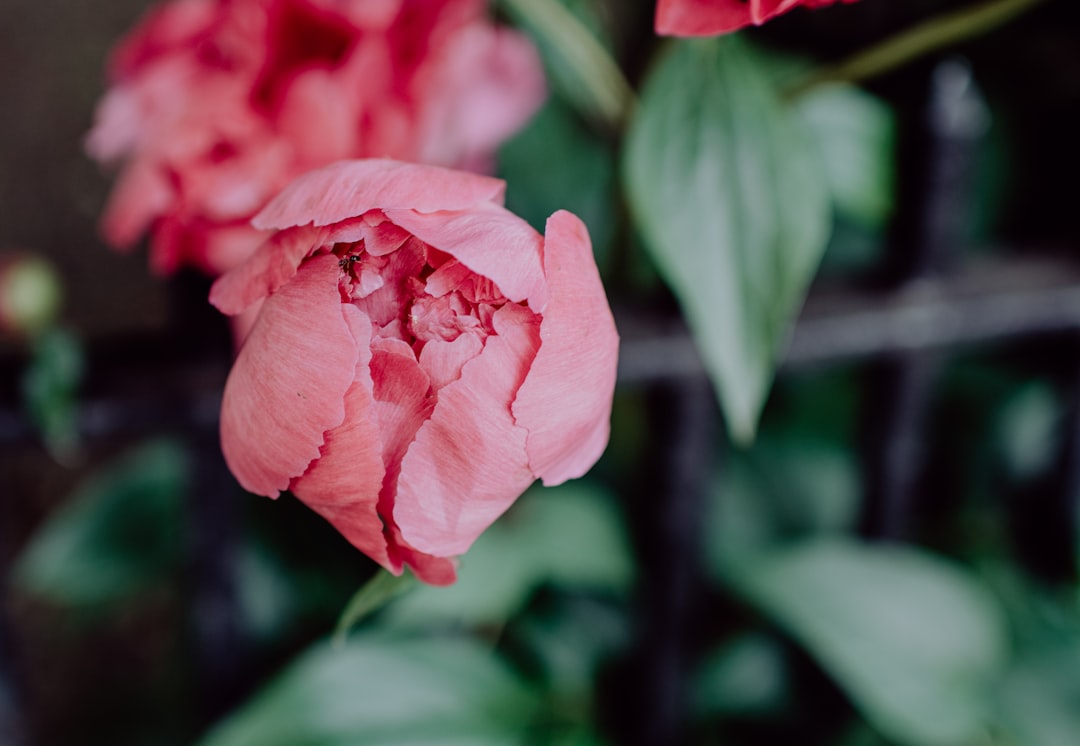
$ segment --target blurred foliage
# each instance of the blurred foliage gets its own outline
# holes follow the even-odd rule
[[[896,149],[895,123],[892,112],[882,101],[854,86],[833,84],[812,89],[793,100],[794,114],[800,127],[808,132],[818,154],[820,171],[824,176],[837,214],[864,227],[880,230],[884,228],[894,209],[896,176],[893,155]]]
[[[610,266],[616,222],[615,185],[615,151],[611,144],[580,120],[574,111],[557,96],[553,96],[525,129],[504,145],[500,151],[500,174],[510,185],[506,199],[507,207],[527,220],[540,232],[544,233],[546,220],[559,209],[567,209],[579,216],[588,227],[597,261],[602,270]]]
[[[61,327],[51,327],[41,332],[33,341],[31,362],[24,371],[21,382],[24,407],[54,457],[63,462],[72,461],[78,448],[77,392],[84,374],[84,355],[81,342],[74,333]]]
[[[183,496],[187,487],[189,464],[184,450],[171,440],[140,445],[87,479],[40,527],[15,562],[11,577],[21,589],[69,609],[103,612],[118,602],[129,600],[158,586],[177,570],[183,556]]]
[[[466,638],[395,639],[377,635],[366,635],[337,646],[322,643],[312,648],[280,674],[262,693],[201,740],[199,746],[297,746],[301,744],[340,746],[427,744],[434,746],[479,746],[523,742],[540,706],[536,694],[483,644]]]
[[[611,55],[611,39],[603,22],[601,4],[598,0],[500,0],[500,4],[523,29],[530,34],[539,49],[548,75],[556,90],[593,121],[616,128],[623,122],[634,95]]]
[[[829,538],[787,547],[732,566],[727,572],[732,584],[769,617],[788,630],[846,690],[866,718],[892,741],[909,746],[936,746],[971,743],[986,733],[991,712],[990,686],[1000,672],[1006,655],[1006,638],[1003,616],[995,599],[967,573],[915,548],[858,544],[848,539]]]

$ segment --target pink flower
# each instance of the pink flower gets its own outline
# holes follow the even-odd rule
[[[657,33],[662,35],[685,36],[707,36],[728,33],[750,25],[760,25],[772,18],[799,6],[817,8],[834,4],[837,0],[658,0],[655,24]],[[856,0],[839,0],[846,3]]]
[[[245,263],[217,280],[210,301],[230,315],[262,300],[261,310],[225,384],[221,423],[223,451],[232,472],[247,490],[274,498],[286,488],[330,521],[355,546],[395,573],[406,563],[426,583],[453,582],[454,561],[537,477],[550,486],[586,473],[606,447],[619,341],[582,222],[564,210],[549,218],[544,237],[502,206],[504,182],[484,176],[387,160],[341,161],[298,178],[254,218],[256,227],[280,230]]]
[[[341,158],[379,156],[476,169],[489,169],[493,150],[529,118],[545,96],[543,74],[534,47],[518,33],[494,27],[485,17],[485,0],[172,0],[158,6],[116,49],[110,63],[111,88],[100,103],[87,151],[99,161],[124,163],[101,224],[106,241],[118,248],[131,247],[148,230],[152,235],[152,266],[166,274],[187,263],[215,275],[240,263],[266,238],[248,224],[252,216],[294,176]]]

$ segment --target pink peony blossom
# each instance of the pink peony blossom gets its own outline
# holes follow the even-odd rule
[[[658,0],[655,24],[657,34],[677,36],[708,36],[729,33],[750,25],[760,25],[772,18],[796,7],[818,8],[834,4],[837,0]],[[857,0],[838,0],[844,2],[854,2]]]
[[[395,573],[406,563],[426,583],[450,583],[455,577],[454,561],[537,477],[550,486],[584,474],[602,454],[607,442],[619,341],[582,222],[564,210],[549,218],[544,237],[502,206],[504,182],[485,176],[387,160],[343,161],[299,177],[254,218],[256,227],[280,230],[243,264],[217,280],[210,301],[230,315],[261,301],[260,312],[225,385],[221,422],[222,448],[232,472],[247,490],[274,498],[286,488],[330,521],[355,546]]]
[[[490,168],[493,150],[531,116],[546,94],[537,52],[521,34],[497,28],[485,17],[485,0],[171,0],[156,7],[115,50],[109,67],[112,86],[101,102],[86,147],[98,161],[124,164],[102,220],[103,237],[116,248],[132,247],[145,232],[151,233],[151,261],[156,270],[166,274],[187,263],[217,275],[243,261],[265,237],[249,225],[250,218],[281,188],[299,174],[342,158],[387,157],[481,170]]]

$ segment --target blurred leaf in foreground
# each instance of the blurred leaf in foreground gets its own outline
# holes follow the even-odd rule
[[[1015,654],[998,688],[997,719],[1005,738],[1004,743],[1026,746],[1073,746],[1080,736],[1080,595],[1074,585],[1051,586],[1033,580],[1008,562],[997,562],[987,566],[995,588],[1007,607],[1015,640]]]
[[[628,134],[622,173],[632,213],[656,264],[679,300],[722,405],[731,434],[744,444],[752,439],[786,337],[822,255],[828,237],[831,214],[825,177],[810,145],[781,102],[770,76],[739,39],[679,40],[648,77]]]
[[[947,746],[971,743],[986,731],[991,714],[991,684],[1001,671],[1006,654],[1004,621],[1000,605],[981,585],[963,571],[923,551],[908,547],[859,544],[840,538],[813,541],[779,551],[764,553],[757,560],[740,563],[730,572],[730,580],[745,597],[800,642],[842,686],[865,718],[887,738],[905,746]]]
[[[134,449],[84,482],[66,503],[49,516],[16,560],[12,578],[20,588],[66,606],[89,607],[127,599],[154,585],[179,564],[182,551],[183,497],[187,484],[188,467],[185,452],[173,441],[160,441]]]
[[[323,642],[311,648],[237,712],[214,729],[198,746],[400,746],[420,744],[427,746],[481,746],[526,743],[540,707],[539,698],[493,652],[478,642],[467,638],[393,639],[370,635],[358,636],[339,646]]]

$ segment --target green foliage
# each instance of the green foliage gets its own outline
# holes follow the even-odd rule
[[[781,103],[771,81],[738,39],[725,38],[677,42],[648,77],[628,135],[623,174],[633,216],[660,270],[677,296],[716,388],[731,434],[742,443],[752,439],[784,340],[824,249],[829,229],[828,191],[811,147]]]
[[[522,497],[512,510],[484,533],[462,559],[457,583],[448,587],[419,586],[388,608],[384,619],[389,626],[421,626],[450,622],[469,626],[501,625],[523,608],[529,597],[542,584],[548,583],[570,589],[591,589],[612,593],[626,593],[633,578],[633,566],[619,514],[608,497],[587,482],[577,482],[554,488],[532,490]]]
[[[759,633],[747,633],[733,640],[706,658],[697,672],[694,683],[695,709],[702,715],[727,716],[764,715],[777,709],[788,697],[788,671],[782,650],[775,638]]]
[[[162,441],[136,448],[83,483],[61,508],[51,513],[16,560],[12,578],[24,590],[68,607],[95,607],[126,600],[152,588],[177,566],[181,556],[183,523],[182,498],[187,487],[187,459],[183,450],[174,442]]]
[[[34,341],[32,362],[22,377],[22,392],[27,413],[41,433],[53,456],[62,461],[70,460],[77,446],[76,393],[84,372],[84,357],[81,343],[74,334],[60,327],[53,327],[43,331]]]
[[[558,209],[568,209],[582,219],[588,228],[598,262],[603,268],[609,256],[615,229],[615,152],[610,143],[585,125],[561,99],[553,96],[527,127],[500,149],[500,175],[510,184],[506,198],[507,207],[544,233],[546,219]]]
[[[512,18],[531,35],[538,48],[553,86],[583,114],[600,123],[615,127],[622,122],[633,99],[633,93],[610,54],[610,40],[603,34],[596,3],[592,0],[501,0],[501,4]]]
[[[1007,650],[1002,609],[980,584],[966,572],[920,550],[908,547],[858,544],[846,539],[821,539],[762,554],[759,558],[734,565],[728,575],[733,584],[749,601],[801,642],[847,692],[866,719],[891,740],[906,746],[944,746],[969,743],[987,731],[991,714],[991,684],[1003,667]]]
[[[338,644],[342,643],[350,628],[356,625],[370,614],[376,611],[389,601],[411,588],[416,580],[412,575],[404,573],[396,576],[385,569],[381,569],[354,594],[339,618],[334,635],[334,642]]]
[[[714,577],[723,579],[729,565],[754,556],[764,549],[780,546],[789,541],[828,533],[839,534],[853,528],[858,507],[859,489],[855,462],[850,450],[839,445],[804,437],[764,433],[752,450],[731,454],[711,486],[706,521],[709,540],[705,549],[707,565]]]
[[[541,704],[537,695],[485,646],[469,638],[394,639],[366,634],[352,638],[345,645],[318,644],[293,663],[264,690],[200,741],[200,746],[390,746],[412,744],[436,746],[480,746],[525,743]]]
[[[1058,451],[1058,438],[1064,407],[1049,384],[1034,382],[1016,388],[1004,401],[998,414],[995,428],[998,442],[998,450],[1003,465],[1011,475],[1019,479],[1030,479],[1046,471],[1051,465],[1052,459]]]
[[[840,215],[866,227],[882,229],[891,215],[895,200],[895,120],[889,108],[877,98],[851,85],[833,84],[815,88],[800,96],[793,103],[793,113],[798,123],[808,134],[819,156],[819,165],[835,207]]]

